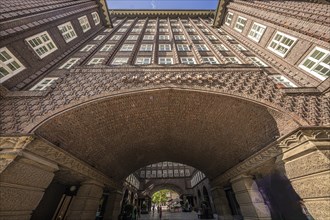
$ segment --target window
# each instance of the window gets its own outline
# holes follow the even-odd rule
[[[330,52],[324,49],[317,47],[304,59],[304,61],[298,66],[301,68],[320,79],[323,80],[330,76]]]
[[[0,81],[1,83],[18,73],[25,69],[25,68],[15,56],[5,47],[0,49]]]
[[[198,35],[191,35],[191,39],[194,40],[201,40],[201,37]]]
[[[105,58],[92,58],[88,64],[86,65],[95,65],[102,64],[102,62],[103,62]]]
[[[159,35],[159,40],[169,40],[169,38],[170,40],[169,35]]]
[[[180,170],[180,177],[184,177],[185,172],[183,171],[185,170]]]
[[[192,57],[181,57],[180,60],[181,58],[181,63],[186,64],[196,64],[195,59]]]
[[[143,40],[153,40],[154,39],[154,35],[145,35],[143,38]]]
[[[191,28],[189,28],[188,27],[187,32],[195,32],[195,29]]]
[[[159,44],[159,51],[171,51],[171,45],[169,44]]]
[[[72,22],[68,22],[58,26],[58,28],[60,31],[66,43],[70,42],[71,41],[77,37],[77,36],[73,27],[71,23]]]
[[[87,45],[80,50],[82,52],[87,52],[91,50],[95,45],[93,44],[89,44]]]
[[[135,64],[140,65],[146,65],[151,63],[151,58],[140,57],[139,56],[136,60]]]
[[[177,28],[173,28],[172,31],[175,32],[181,32],[182,30]]]
[[[264,26],[255,22],[254,22],[248,35],[249,38],[257,42],[259,42],[266,28],[266,26]]]
[[[168,175],[169,177],[173,177],[173,170],[168,170]]]
[[[43,58],[55,51],[57,48],[51,37],[49,35],[47,31],[46,31],[44,32],[43,32],[28,38],[26,40],[28,43],[30,45],[40,58]]]
[[[229,40],[234,40],[234,38],[230,37],[232,36],[226,35],[226,38]]]
[[[100,50],[102,52],[109,51],[115,46],[112,44],[105,44]]]
[[[185,169],[185,176],[188,176],[186,177],[190,176],[190,170],[189,169]]]
[[[125,23],[127,24],[123,24],[122,27],[127,27],[131,25],[131,23]]]
[[[108,28],[104,30],[104,32],[108,32],[108,33],[112,31],[112,28]]]
[[[115,58],[112,63],[112,65],[120,65],[127,64],[128,60],[128,58]]]
[[[159,64],[173,64],[173,59],[172,58],[160,57],[158,61]]]
[[[175,40],[185,40],[185,36],[183,35],[176,35],[174,36]]]
[[[141,32],[142,29],[138,28],[134,28],[133,27],[132,32],[138,32],[136,33]]]
[[[170,25],[175,27],[180,25],[176,23],[173,23]]]
[[[237,19],[234,29],[240,32],[242,32],[246,24],[247,19],[240,16],[237,18]]]
[[[209,35],[207,36],[209,40],[217,40],[218,38],[216,36],[212,35]]]
[[[87,16],[83,16],[79,18],[78,19],[83,31],[84,32],[89,31],[87,30],[91,29],[91,27],[88,20]]]
[[[68,61],[58,68],[61,69],[69,69],[81,59],[79,58],[70,58]]]
[[[205,33],[209,32],[209,30],[207,29],[201,29],[201,31]]]
[[[179,177],[179,170],[174,170],[174,177]]]
[[[226,16],[225,20],[225,24],[229,26],[231,25],[233,17],[233,13],[231,13],[229,12]]]
[[[95,25],[98,25],[100,23],[100,19],[98,13],[97,12],[93,12],[92,15],[93,20]]]
[[[101,40],[106,36],[104,35],[99,35],[95,37],[94,40]]]
[[[140,27],[144,25],[143,23],[139,23],[134,26],[136,27]]]
[[[190,51],[190,49],[189,45],[185,44],[178,44],[177,46],[177,50],[180,51]]]
[[[117,31],[120,32],[126,32],[128,30],[125,28],[121,28]]]
[[[266,64],[258,58],[256,57],[249,57],[249,58],[253,63],[255,65],[261,67],[267,67],[267,64]]]
[[[273,76],[269,76],[274,82],[278,88],[293,87],[297,87],[297,86],[284,76],[280,75],[271,75]]]
[[[43,91],[41,90],[46,90],[46,88],[54,84],[55,82],[58,78],[59,77],[47,77],[43,79],[30,89],[31,91],[36,90]]]
[[[151,44],[142,44],[140,48],[140,51],[152,51],[152,49],[153,45]]]
[[[138,39],[138,35],[129,35],[127,38],[127,40],[137,40]]]
[[[160,28],[159,31],[160,32],[168,32],[168,29],[164,28]]]
[[[207,46],[204,44],[196,44],[196,47],[198,51],[208,51],[209,50]]]
[[[243,51],[247,51],[247,49],[241,45],[239,44],[234,44],[234,45],[238,50]]]
[[[228,51],[228,49],[222,44],[218,44],[216,45],[215,45],[218,50],[221,51]]]
[[[148,28],[147,27],[146,32],[155,32],[155,29]]]
[[[226,61],[229,63],[237,64],[241,64],[241,62],[235,57],[225,57]]]
[[[121,37],[121,35],[113,35],[110,40],[119,40]]]
[[[121,51],[132,51],[134,47],[134,44],[123,44],[120,50]]]
[[[202,57],[203,63],[212,64],[219,64],[218,60],[214,57]]]
[[[296,38],[290,36],[280,32],[276,32],[275,36],[274,37],[268,47],[268,49],[281,56],[282,57],[284,57],[292,47],[296,40]]]

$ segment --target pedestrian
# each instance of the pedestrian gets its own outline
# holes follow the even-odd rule
[[[154,204],[152,208],[153,214],[154,217],[155,208],[155,205]]]
[[[163,207],[159,206],[159,217],[161,220],[162,216],[162,208]]]

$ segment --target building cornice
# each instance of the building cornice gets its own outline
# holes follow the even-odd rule
[[[219,0],[218,3],[217,9],[216,9],[215,13],[213,26],[216,27],[220,27],[221,24],[225,16],[225,12],[226,6],[230,0]]]
[[[109,10],[111,16],[122,17],[150,17],[148,18],[157,17],[167,17],[174,18],[187,16],[192,17],[205,17],[214,16],[215,12],[214,10]]]

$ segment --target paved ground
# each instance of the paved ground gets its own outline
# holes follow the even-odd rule
[[[196,220],[198,219],[197,214],[196,212],[187,213],[185,212],[181,212],[171,213],[167,211],[164,211],[162,216],[161,220]],[[146,214],[140,216],[142,217],[138,220],[158,220],[160,219],[157,212],[156,211],[154,215],[150,214]],[[214,215],[215,218],[213,219],[217,219],[216,215]]]

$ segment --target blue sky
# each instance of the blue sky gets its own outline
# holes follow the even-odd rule
[[[113,9],[155,9],[153,10],[162,9],[196,9],[215,10],[217,6],[218,2],[218,0],[107,0],[108,6],[110,10]]]

